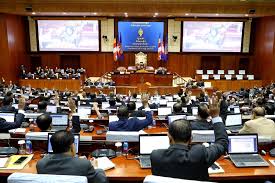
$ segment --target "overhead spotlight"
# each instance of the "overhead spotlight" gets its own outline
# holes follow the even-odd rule
[[[250,15],[246,14],[244,15],[247,17]]]
[[[217,13],[214,15],[219,16],[219,14]]]
[[[37,13],[33,12],[32,11],[32,15],[35,15]]]
[[[186,13],[184,14],[187,16],[190,14]]]
[[[157,16],[160,14],[156,12],[154,15]]]
[[[94,12],[93,15],[97,15],[97,12]]]

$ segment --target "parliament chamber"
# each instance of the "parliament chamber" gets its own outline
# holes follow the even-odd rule
[[[172,182],[238,182],[275,183],[275,28],[275,0],[203,0],[157,0],[143,0],[137,1],[125,0],[97,1],[85,0],[33,1],[23,0],[17,1],[1,0],[0,5],[0,127],[0,182],[6,183],[35,182],[39,183],[56,182],[80,183],[135,182],[153,183]]]

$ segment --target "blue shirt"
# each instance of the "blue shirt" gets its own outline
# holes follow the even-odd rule
[[[146,119],[142,120],[139,120],[139,119],[135,117],[130,119],[120,119],[117,121],[109,123],[109,130],[112,131],[137,131],[141,130],[151,124],[152,124],[153,120],[153,119],[152,115],[150,111],[148,111],[145,113]]]

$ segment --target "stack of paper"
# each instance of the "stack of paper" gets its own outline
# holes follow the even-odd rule
[[[92,162],[93,165],[95,169],[100,169],[107,170],[111,169],[115,167],[115,164],[110,160],[108,159],[110,158],[105,157],[102,157],[98,158]]]

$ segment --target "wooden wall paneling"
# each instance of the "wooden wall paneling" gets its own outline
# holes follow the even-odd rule
[[[9,52],[7,36],[6,16],[4,14],[0,14],[0,49],[1,47],[0,52],[1,55],[0,60],[1,65],[0,70],[0,77],[5,77],[6,79],[10,79],[9,76],[9,66],[10,68],[9,61]]]
[[[42,53],[41,56],[42,65],[40,66],[45,67],[46,67],[46,66],[50,68],[60,67],[60,55],[57,53]]]

